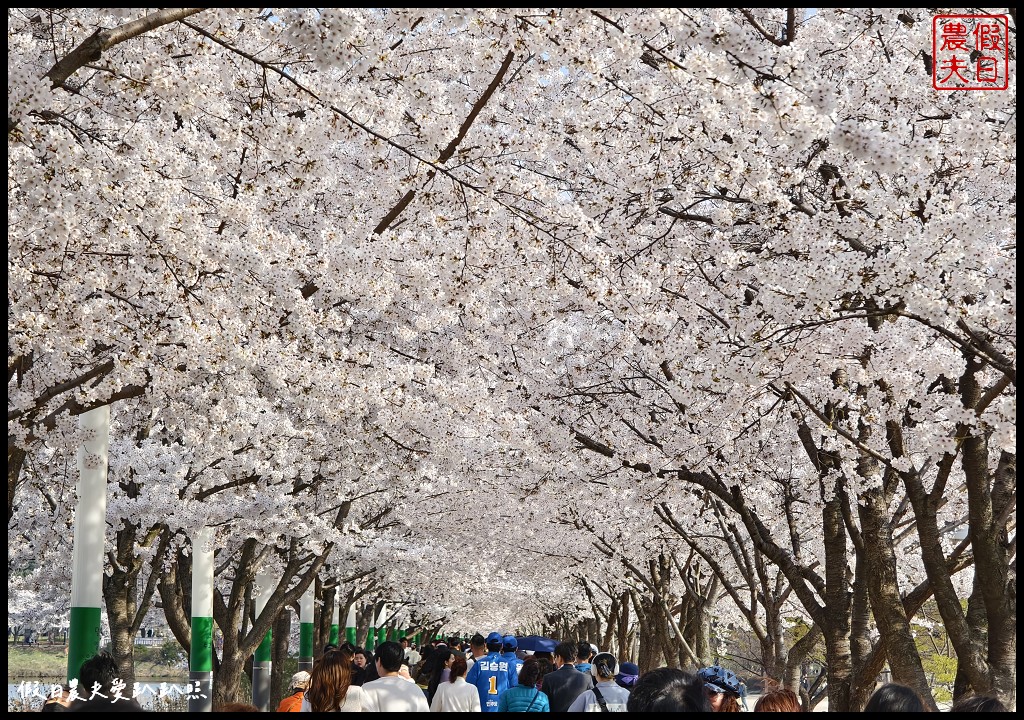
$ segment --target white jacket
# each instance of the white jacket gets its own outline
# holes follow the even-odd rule
[[[481,712],[480,698],[478,690],[475,686],[468,684],[464,677],[459,677],[453,682],[439,683],[430,707],[430,712]]]
[[[387,676],[362,685],[363,697],[362,712],[430,712],[423,690],[417,685],[399,676]]]

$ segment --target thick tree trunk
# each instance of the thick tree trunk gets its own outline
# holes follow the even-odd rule
[[[781,675],[783,687],[800,694],[803,662],[811,652],[821,635],[821,631],[816,623],[810,628],[806,634],[794,643],[793,647],[789,650],[785,667]],[[804,709],[807,710],[807,702]]]
[[[887,500],[882,488],[875,488],[863,494],[858,507],[862,530],[865,559],[871,570],[867,575],[869,595],[874,617],[892,669],[894,680],[915,690],[921,697],[930,711],[938,711],[931,691],[911,629],[903,608],[897,574],[897,563],[893,545],[893,536]]]
[[[163,613],[172,633],[187,655],[190,655],[191,643],[191,557],[178,552],[173,562],[161,572],[158,587]],[[188,585],[184,588],[180,581],[183,575],[188,577]]]
[[[987,634],[984,603],[980,586],[982,581],[976,573],[972,585],[972,591],[968,599],[965,620],[968,629],[983,647],[987,642]],[[958,663],[953,693],[955,699],[976,693],[976,687],[971,677],[971,673],[966,663]]]
[[[610,602],[607,612],[607,622],[604,633],[598,641],[601,649],[611,652],[615,655],[615,650],[613,645],[619,612],[619,604],[617,599]],[[621,657],[618,653],[615,657]]]
[[[834,498],[826,502],[823,512],[826,581],[824,619],[822,630],[826,648],[826,661],[828,669],[828,698],[830,711],[850,711],[852,668],[850,641],[850,614],[851,598],[846,577],[847,565],[847,538],[839,499]]]
[[[106,607],[111,638],[111,652],[118,666],[119,678],[131,689],[135,684],[134,662],[134,632],[131,627],[134,616],[134,607],[131,607],[126,587],[116,587],[125,578],[112,576],[104,578],[104,602]],[[107,591],[107,585],[114,587],[111,591]],[[125,576],[123,572],[114,575]]]
[[[291,624],[291,613],[286,607],[280,614],[275,623],[272,634],[272,643],[271,691],[269,708],[273,711],[277,708],[288,689],[287,684],[290,680],[290,676],[285,676],[288,654]]]
[[[650,601],[634,591],[630,591],[631,598],[637,619],[637,633],[640,641],[637,656],[637,661],[641,674],[660,666],[661,662],[661,648],[655,636],[655,630],[650,615]]]
[[[974,558],[975,583],[965,624],[969,629],[955,622],[960,619],[947,604],[940,604],[944,622],[951,626],[950,638],[964,667],[958,674],[955,690],[962,694],[968,687],[976,693],[993,692],[1008,706],[1015,706],[1016,661],[1016,585],[1011,570],[1007,523],[1013,517],[1015,508],[1015,455],[1001,452],[994,473],[989,470],[989,450],[986,435],[961,423],[957,434],[965,436],[960,446],[962,467],[966,481],[968,504],[969,536]],[[972,354],[965,354],[966,366],[958,387],[964,409],[975,410],[982,401],[983,391],[976,376],[983,366]]]
[[[779,681],[782,686],[787,686],[786,677],[786,670],[788,655],[781,613],[781,604],[776,597],[769,599],[765,597],[762,603],[765,613],[763,637],[759,640],[763,673]]]
[[[661,653],[664,658],[665,665],[669,667],[678,668],[680,664],[678,648],[679,644],[677,639],[672,636],[666,611],[659,604],[655,609],[655,631],[660,642]]]
[[[711,625],[713,605],[717,598],[708,597],[698,604],[694,616],[693,626],[694,632],[692,637],[691,646],[696,654],[698,660],[702,663],[712,659],[711,638]]]
[[[330,641],[330,633],[334,615],[334,609],[337,598],[337,589],[335,584],[326,585],[317,578],[317,591],[321,603],[314,603],[314,626],[317,630],[314,640],[314,657],[319,658],[323,654],[323,649]],[[343,627],[339,627],[339,642],[344,633]],[[345,617],[339,617],[339,625],[344,626]],[[320,622],[316,622],[318,612]]]
[[[963,464],[967,481],[971,544],[975,559],[975,572],[982,579],[981,593],[984,603],[987,628],[987,658],[991,676],[992,689],[1009,708],[1015,705],[1016,657],[1016,585],[1009,566],[1006,520],[1010,518],[1015,488],[1015,456],[1002,452],[994,481],[987,471],[988,446],[986,438],[971,436],[963,442]],[[1005,517],[993,507],[998,496],[1000,511],[1006,510]]]
[[[219,667],[214,673],[214,692],[213,703],[215,708],[218,704],[237,702],[249,702],[249,698],[241,699],[241,678],[245,670],[245,659],[239,651],[236,643],[231,643],[231,648],[225,638],[224,649]]]
[[[227,599],[219,589],[214,592],[214,619],[223,636],[223,648],[220,664],[214,669],[214,703],[237,702],[240,691],[241,676],[257,647],[285,606],[296,601],[312,580],[321,563],[316,562],[306,571],[307,583],[299,583],[291,591],[283,592],[295,575],[294,569],[296,562],[294,542],[289,551],[289,562],[282,571],[278,585],[267,602],[264,612],[250,624],[252,601],[252,585],[260,555],[260,547],[254,539],[248,539],[243,544],[233,565],[233,576]]]
[[[621,657],[631,658],[632,656],[629,632],[630,628],[629,613],[629,593],[624,591],[619,599],[620,615],[617,624],[618,624],[617,647]]]
[[[159,573],[169,536],[168,531],[152,528],[140,544],[147,547],[158,540],[158,546],[152,561],[146,562],[135,554],[135,548],[138,541],[137,527],[127,523],[115,536],[115,547],[109,558],[111,572],[103,577],[103,597],[106,608],[111,638],[111,653],[118,665],[120,678],[131,689],[134,685],[134,639],[149,608],[158,580],[153,573]],[[150,575],[140,595],[139,583],[143,568],[150,565]],[[130,494],[135,485],[129,483],[127,488]]]
[[[375,622],[376,616],[375,604],[365,604],[357,615],[358,628],[357,635],[360,647],[368,648],[369,630],[370,626]],[[423,644],[429,644],[431,639],[430,634],[432,628],[424,628]]]
[[[850,636],[851,663],[853,669],[850,685],[850,708],[859,709],[863,707],[874,690],[878,672],[865,673],[865,662],[871,656],[872,648],[869,633],[873,625],[870,609],[869,584],[867,577],[870,573],[870,566],[865,558],[863,542],[856,552],[856,561],[852,594],[850,615],[851,619]]]
[[[657,559],[652,559],[649,563],[650,580],[656,594],[652,599],[653,603],[652,622],[656,641],[660,646],[665,665],[675,668],[680,666],[680,651],[681,641],[685,639],[679,636],[672,627],[674,620],[671,616],[672,609],[677,603],[671,592],[671,585],[674,575],[670,558],[662,552]]]
[[[973,594],[968,607],[973,603],[974,611],[973,619],[966,614],[952,580],[943,549],[937,519],[937,506],[942,502],[941,493],[934,497],[926,493],[918,475],[905,474],[904,482],[915,516],[923,562],[945,630],[958,658],[954,696],[971,691],[984,692],[990,687],[985,658],[985,635],[984,620],[978,621],[978,611],[984,616],[980,594]],[[952,455],[948,455],[939,462],[938,473],[941,478],[947,477],[954,460]]]

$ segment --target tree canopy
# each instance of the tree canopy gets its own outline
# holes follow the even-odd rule
[[[886,661],[897,679],[929,695],[913,624],[931,598],[958,659],[958,688],[1015,697],[1015,77],[1006,91],[940,92],[931,87],[932,17],[919,10],[474,9],[13,9],[8,13],[8,450],[9,588],[48,600],[19,606],[53,609],[67,589],[78,414],[112,404],[108,600],[121,592],[142,616],[156,592],[166,613],[187,618],[188,537],[202,526],[217,528],[218,624],[248,654],[279,612],[312,583],[344,606],[387,599],[400,623],[456,629],[586,627],[623,647],[638,622],[645,665],[708,661],[713,623],[745,626],[757,638],[759,670],[791,685],[812,642],[824,642],[831,708],[859,708]],[[238,609],[259,567],[283,578],[272,612],[251,627]],[[813,630],[797,643],[788,629],[795,617]],[[1015,68],[1015,13],[1008,52]]]

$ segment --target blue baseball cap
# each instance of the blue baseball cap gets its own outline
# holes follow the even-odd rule
[[[493,644],[501,644],[503,640],[502,635],[498,632],[494,631],[489,634],[486,639],[486,644],[490,645]]]
[[[502,640],[503,645],[511,649],[517,649],[518,645],[517,639],[514,636],[510,635],[509,636],[505,636]]]

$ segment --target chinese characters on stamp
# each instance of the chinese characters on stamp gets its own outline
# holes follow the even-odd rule
[[[1008,31],[1008,20],[1006,15],[965,15],[938,15],[933,18],[932,39],[933,43],[932,72],[933,87],[938,90],[1004,90],[1008,88],[1009,58]]]

